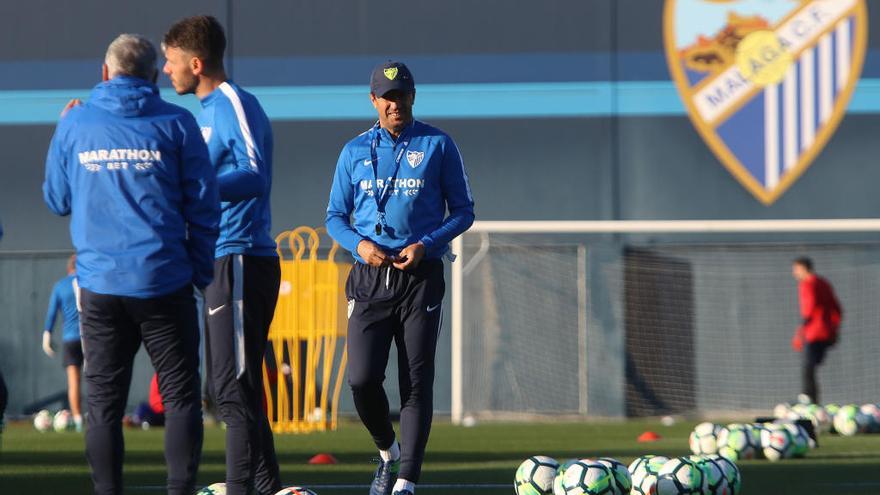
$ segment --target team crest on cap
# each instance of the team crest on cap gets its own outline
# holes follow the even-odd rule
[[[424,151],[407,151],[406,156],[408,162],[411,167],[415,168],[420,165],[424,157]]]
[[[398,68],[396,67],[392,67],[388,68],[385,68],[383,72],[384,72],[385,77],[390,80],[394,80],[398,74]]]
[[[861,72],[867,46],[867,6],[863,0],[666,0],[664,16],[666,53],[670,71],[693,124],[721,163],[759,200],[767,205],[777,200],[806,170],[831,138],[843,117]]]

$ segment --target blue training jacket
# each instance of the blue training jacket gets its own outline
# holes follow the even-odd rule
[[[470,227],[474,219],[474,204],[468,180],[459,150],[450,137],[442,131],[419,121],[413,121],[401,134],[396,142],[386,130],[377,126],[353,139],[344,146],[338,160],[331,190],[325,223],[330,235],[359,261],[364,262],[357,254],[357,244],[364,239],[372,240],[388,254],[396,254],[405,247],[420,240],[425,246],[425,259],[440,258],[448,251],[448,243]],[[378,209],[376,198],[381,189],[394,175],[396,159],[401,152],[396,180],[390,185],[385,210],[385,225],[380,235],[375,233]],[[378,133],[376,156],[378,160],[378,185],[371,160],[371,146],[374,133]]]
[[[276,244],[270,233],[271,224],[270,199],[272,168],[273,139],[270,121],[256,98],[233,83],[226,81],[200,101],[203,109],[197,118],[204,138],[207,144],[211,162],[215,167],[221,203],[220,231],[215,254],[217,258],[230,254],[243,254],[259,256],[276,256]]]
[[[69,275],[60,280],[54,285],[49,304],[44,329],[46,331],[51,332],[55,324],[57,315],[60,311],[63,320],[62,329],[62,338],[64,342],[75,341],[80,340],[79,317],[74,286],[75,275]]]
[[[137,78],[120,76],[95,86],[86,104],[71,109],[59,122],[49,148],[44,186],[44,199],[51,210],[60,215],[71,215],[71,237],[77,252],[77,276],[80,287],[97,293],[146,298],[170,293],[190,283],[203,288],[213,279],[213,252],[218,233],[219,203],[216,181],[198,125],[190,113],[161,99],[156,85]]]

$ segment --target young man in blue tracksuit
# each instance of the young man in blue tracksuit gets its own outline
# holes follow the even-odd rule
[[[448,134],[412,118],[415,90],[412,74],[403,63],[388,62],[373,69],[370,98],[378,114],[378,123],[343,146],[336,168],[325,223],[331,236],[357,258],[345,286],[349,307],[348,341],[349,379],[357,412],[372,436],[381,457],[370,491],[370,495],[412,495],[418,482],[432,420],[433,403],[434,358],[440,326],[445,287],[442,258],[449,252],[448,242],[468,229],[474,220],[473,200],[460,152]],[[400,396],[400,442],[396,441],[383,384],[392,339],[398,348]]]
[[[69,259],[67,265],[67,275],[55,284],[51,295],[44,327],[42,342],[43,351],[51,358],[55,353],[51,345],[52,331],[58,315],[62,315],[62,364],[67,374],[68,392],[68,401],[73,417],[76,431],[82,431],[82,420],[80,396],[80,376],[84,358],[80,336],[79,317],[79,289],[75,273],[76,256],[72,255]]]
[[[210,388],[221,420],[226,424],[226,490],[228,495],[244,495],[253,485],[260,493],[273,494],[282,488],[271,429],[263,407],[262,361],[266,350],[269,329],[274,313],[280,281],[280,267],[274,240],[270,234],[270,200],[273,144],[270,122],[256,98],[227,79],[223,66],[223,59],[226,42],[223,28],[214,17],[196,16],[181,20],[172,26],[164,37],[163,47],[167,60],[164,70],[178,94],[196,94],[203,107],[198,119],[216,174],[220,193],[222,216],[215,254],[214,281],[205,292],[206,324],[206,357]]]
[[[85,378],[89,387],[86,448],[96,494],[121,494],[123,452],[122,419],[132,376],[133,359],[142,341],[156,370],[166,412],[165,454],[168,473],[167,490],[168,494],[190,495],[194,490],[202,443],[202,427],[199,367],[199,338],[193,286],[204,288],[213,278],[213,249],[218,235],[219,203],[216,181],[197,122],[187,110],[163,101],[155,84],[157,51],[144,37],[124,34],[111,43],[106,53],[102,82],[93,88],[87,104],[72,107],[58,124],[47,155],[44,200],[55,214],[71,216],[71,236],[77,255],[77,277],[81,294],[81,330],[86,363]]]

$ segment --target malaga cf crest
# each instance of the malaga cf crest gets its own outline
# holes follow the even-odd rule
[[[860,74],[866,51],[867,35],[867,13],[865,0],[666,0],[664,17],[667,60],[674,80],[694,125],[717,157],[752,194],[765,204],[771,204],[806,170],[831,137],[842,119]]]
[[[417,167],[422,161],[424,157],[424,151],[407,151],[406,156],[409,165],[413,168]]]

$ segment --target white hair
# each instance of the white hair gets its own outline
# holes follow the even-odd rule
[[[121,34],[109,45],[105,57],[105,63],[108,68],[108,76],[111,78],[122,75],[135,77],[151,81],[157,73],[157,52],[153,44],[145,37],[135,34]]]

